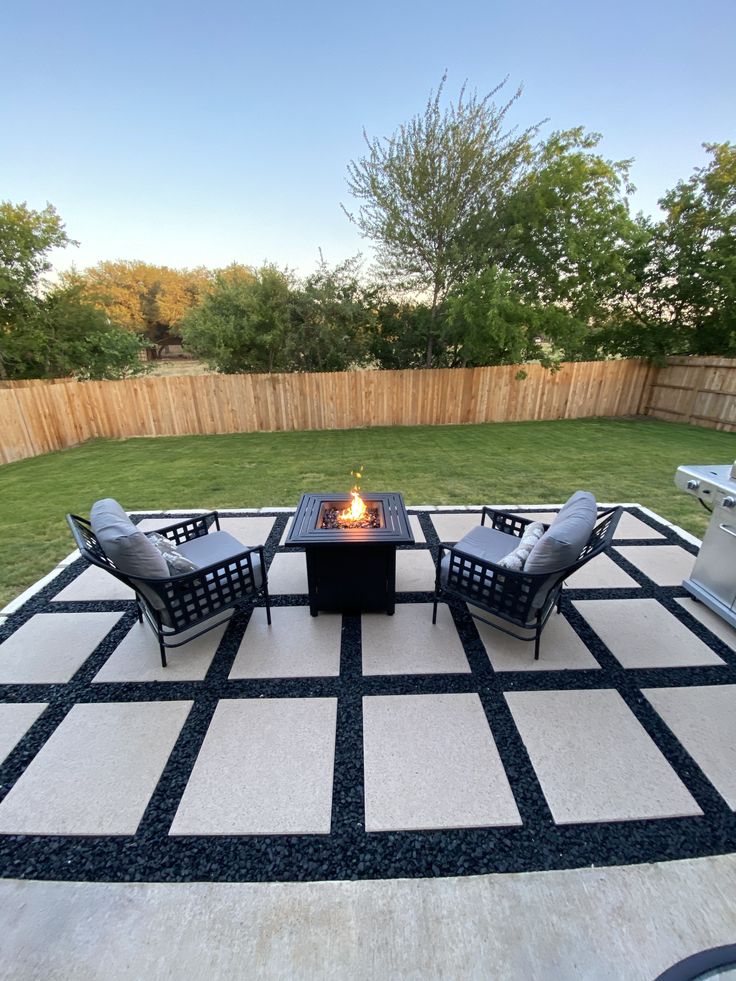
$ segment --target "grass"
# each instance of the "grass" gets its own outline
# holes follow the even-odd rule
[[[592,491],[600,502],[639,502],[702,538],[709,517],[694,499],[676,490],[672,479],[679,464],[731,463],[734,456],[734,434],[645,419],[589,419],[565,421],[290,433],[269,433],[100,441],[0,467],[0,532],[4,546],[0,577],[0,607],[47,572],[71,550],[73,544],[63,516],[69,511],[86,515],[95,499],[114,496],[129,510],[232,507],[295,506],[302,492],[349,489],[351,468],[364,466],[364,490],[401,490],[408,504],[561,503],[578,487]]]

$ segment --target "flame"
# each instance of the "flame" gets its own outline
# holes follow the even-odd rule
[[[351,491],[352,502],[350,506],[338,514],[338,520],[347,523],[356,523],[364,519],[367,513],[367,509],[365,503],[360,495],[357,485]]]

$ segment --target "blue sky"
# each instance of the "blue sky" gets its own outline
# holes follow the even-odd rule
[[[634,157],[635,209],[655,214],[657,198],[706,160],[701,143],[734,141],[736,0],[620,0],[613,4],[565,0],[409,2],[256,4],[219,0],[202,3],[134,0],[125,4],[15,0],[4,7],[0,85],[0,198],[39,208],[51,201],[80,245],[54,256],[57,269],[123,257],[176,266],[277,263],[305,273],[314,269],[320,247],[330,264],[370,250],[339,208],[350,201],[345,182],[347,162],[363,153],[362,130],[382,138],[422,109],[447,68],[447,93],[455,98],[463,81],[483,95],[508,74],[508,90],[522,83],[524,91],[511,116],[521,128],[549,116],[544,132],[580,125],[603,134],[602,152],[615,159]]]

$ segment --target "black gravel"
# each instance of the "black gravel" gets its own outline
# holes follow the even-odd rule
[[[736,683],[736,654],[674,601],[687,595],[683,589],[659,587],[613,551],[610,557],[641,585],[637,590],[566,590],[562,611],[601,666],[601,671],[493,672],[473,621],[461,603],[450,607],[471,668],[471,675],[362,676],[360,617],[343,616],[340,677],[228,681],[228,674],[251,613],[240,612],[229,624],[204,682],[91,684],[92,679],[135,621],[132,602],[51,603],[51,598],[87,567],[79,559],[0,627],[1,642],[36,613],[94,610],[120,611],[125,615],[67,684],[0,686],[0,702],[48,702],[49,706],[0,766],[0,800],[8,792],[74,704],[88,702],[191,699],[195,702],[134,836],[96,837],[0,836],[0,877],[87,881],[289,881],[443,876],[574,868],[672,860],[736,851],[736,816],[640,692],[642,688]],[[337,721],[331,834],[324,835],[168,837],[168,831],[219,698],[337,697]],[[479,695],[523,820],[522,827],[371,833],[364,830],[362,700],[365,695],[474,692]],[[555,825],[504,695],[507,691],[610,689],[618,691],[702,809],[703,816],[657,820]],[[624,670],[571,603],[581,598],[654,597],[726,662],[724,667]],[[629,509],[665,537],[626,544],[676,544],[695,554],[697,550],[646,514]],[[266,546],[267,562],[272,561],[289,515],[275,512],[276,521]],[[438,539],[427,513],[419,513],[428,546],[436,554]],[[306,596],[279,597],[273,605],[307,605]],[[428,602],[432,594],[397,595],[397,602]]]

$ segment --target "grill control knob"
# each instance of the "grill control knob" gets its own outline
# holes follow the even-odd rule
[[[726,508],[732,508],[736,507],[736,499],[732,496],[725,496],[722,502],[722,506]]]
[[[700,486],[700,481],[693,479],[689,479],[686,486],[688,490],[692,491],[696,491]]]

